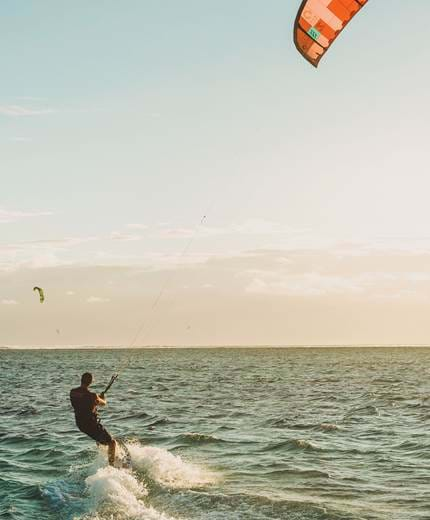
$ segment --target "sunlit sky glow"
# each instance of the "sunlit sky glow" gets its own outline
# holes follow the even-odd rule
[[[0,345],[128,345],[143,321],[148,324],[136,345],[376,344],[430,343],[430,220],[428,156],[429,95],[428,36],[420,28],[430,14],[429,2],[391,0],[389,12],[385,3],[371,0],[345,31],[316,70],[301,58],[292,43],[292,26],[300,1],[150,0],[61,3],[55,0],[19,2],[4,0],[0,8],[1,55],[0,114]],[[46,288],[46,302],[41,306],[32,290],[34,284]],[[163,294],[154,312],[150,310],[161,289]]]

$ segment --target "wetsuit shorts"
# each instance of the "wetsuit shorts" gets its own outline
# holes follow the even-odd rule
[[[78,428],[84,433],[93,439],[98,443],[104,445],[108,445],[112,442],[113,438],[109,433],[103,426],[103,425],[98,422],[94,421],[94,422],[85,423],[81,423],[77,424]]]

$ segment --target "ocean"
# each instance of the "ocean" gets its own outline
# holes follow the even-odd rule
[[[165,520],[430,520],[430,348],[393,348],[206,348],[118,350],[113,349],[45,350],[0,350],[0,519]],[[133,464],[132,470],[107,467],[106,452],[76,429],[68,395],[71,388],[79,385],[81,373],[89,371],[95,375],[94,390],[101,391],[118,367],[126,366],[108,394],[108,406],[99,413],[107,430],[128,444]]]

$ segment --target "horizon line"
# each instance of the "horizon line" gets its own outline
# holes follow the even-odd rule
[[[216,344],[212,345],[208,344],[200,345],[150,345],[134,346],[108,345],[50,345],[40,346],[18,345],[0,345],[0,350],[127,350],[172,349],[226,349],[230,348],[243,349],[249,349],[292,348],[367,348],[430,348],[430,344],[425,343],[419,344],[406,343],[404,344],[381,344],[377,343],[349,344],[343,344],[339,343],[331,344],[257,344],[253,345],[237,344]]]

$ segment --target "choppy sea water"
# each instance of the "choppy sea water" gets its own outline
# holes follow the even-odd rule
[[[112,350],[0,350],[0,518],[35,519],[259,520],[274,519],[299,520],[430,519],[430,349],[407,348],[233,349],[150,349],[130,351]],[[78,385],[80,374],[88,370],[96,374],[94,389],[100,392],[116,368],[129,359],[129,364],[108,394],[108,407],[100,414],[105,425],[114,435],[126,440],[132,456],[133,470],[108,468],[104,452],[76,429],[68,399],[69,388]]]

